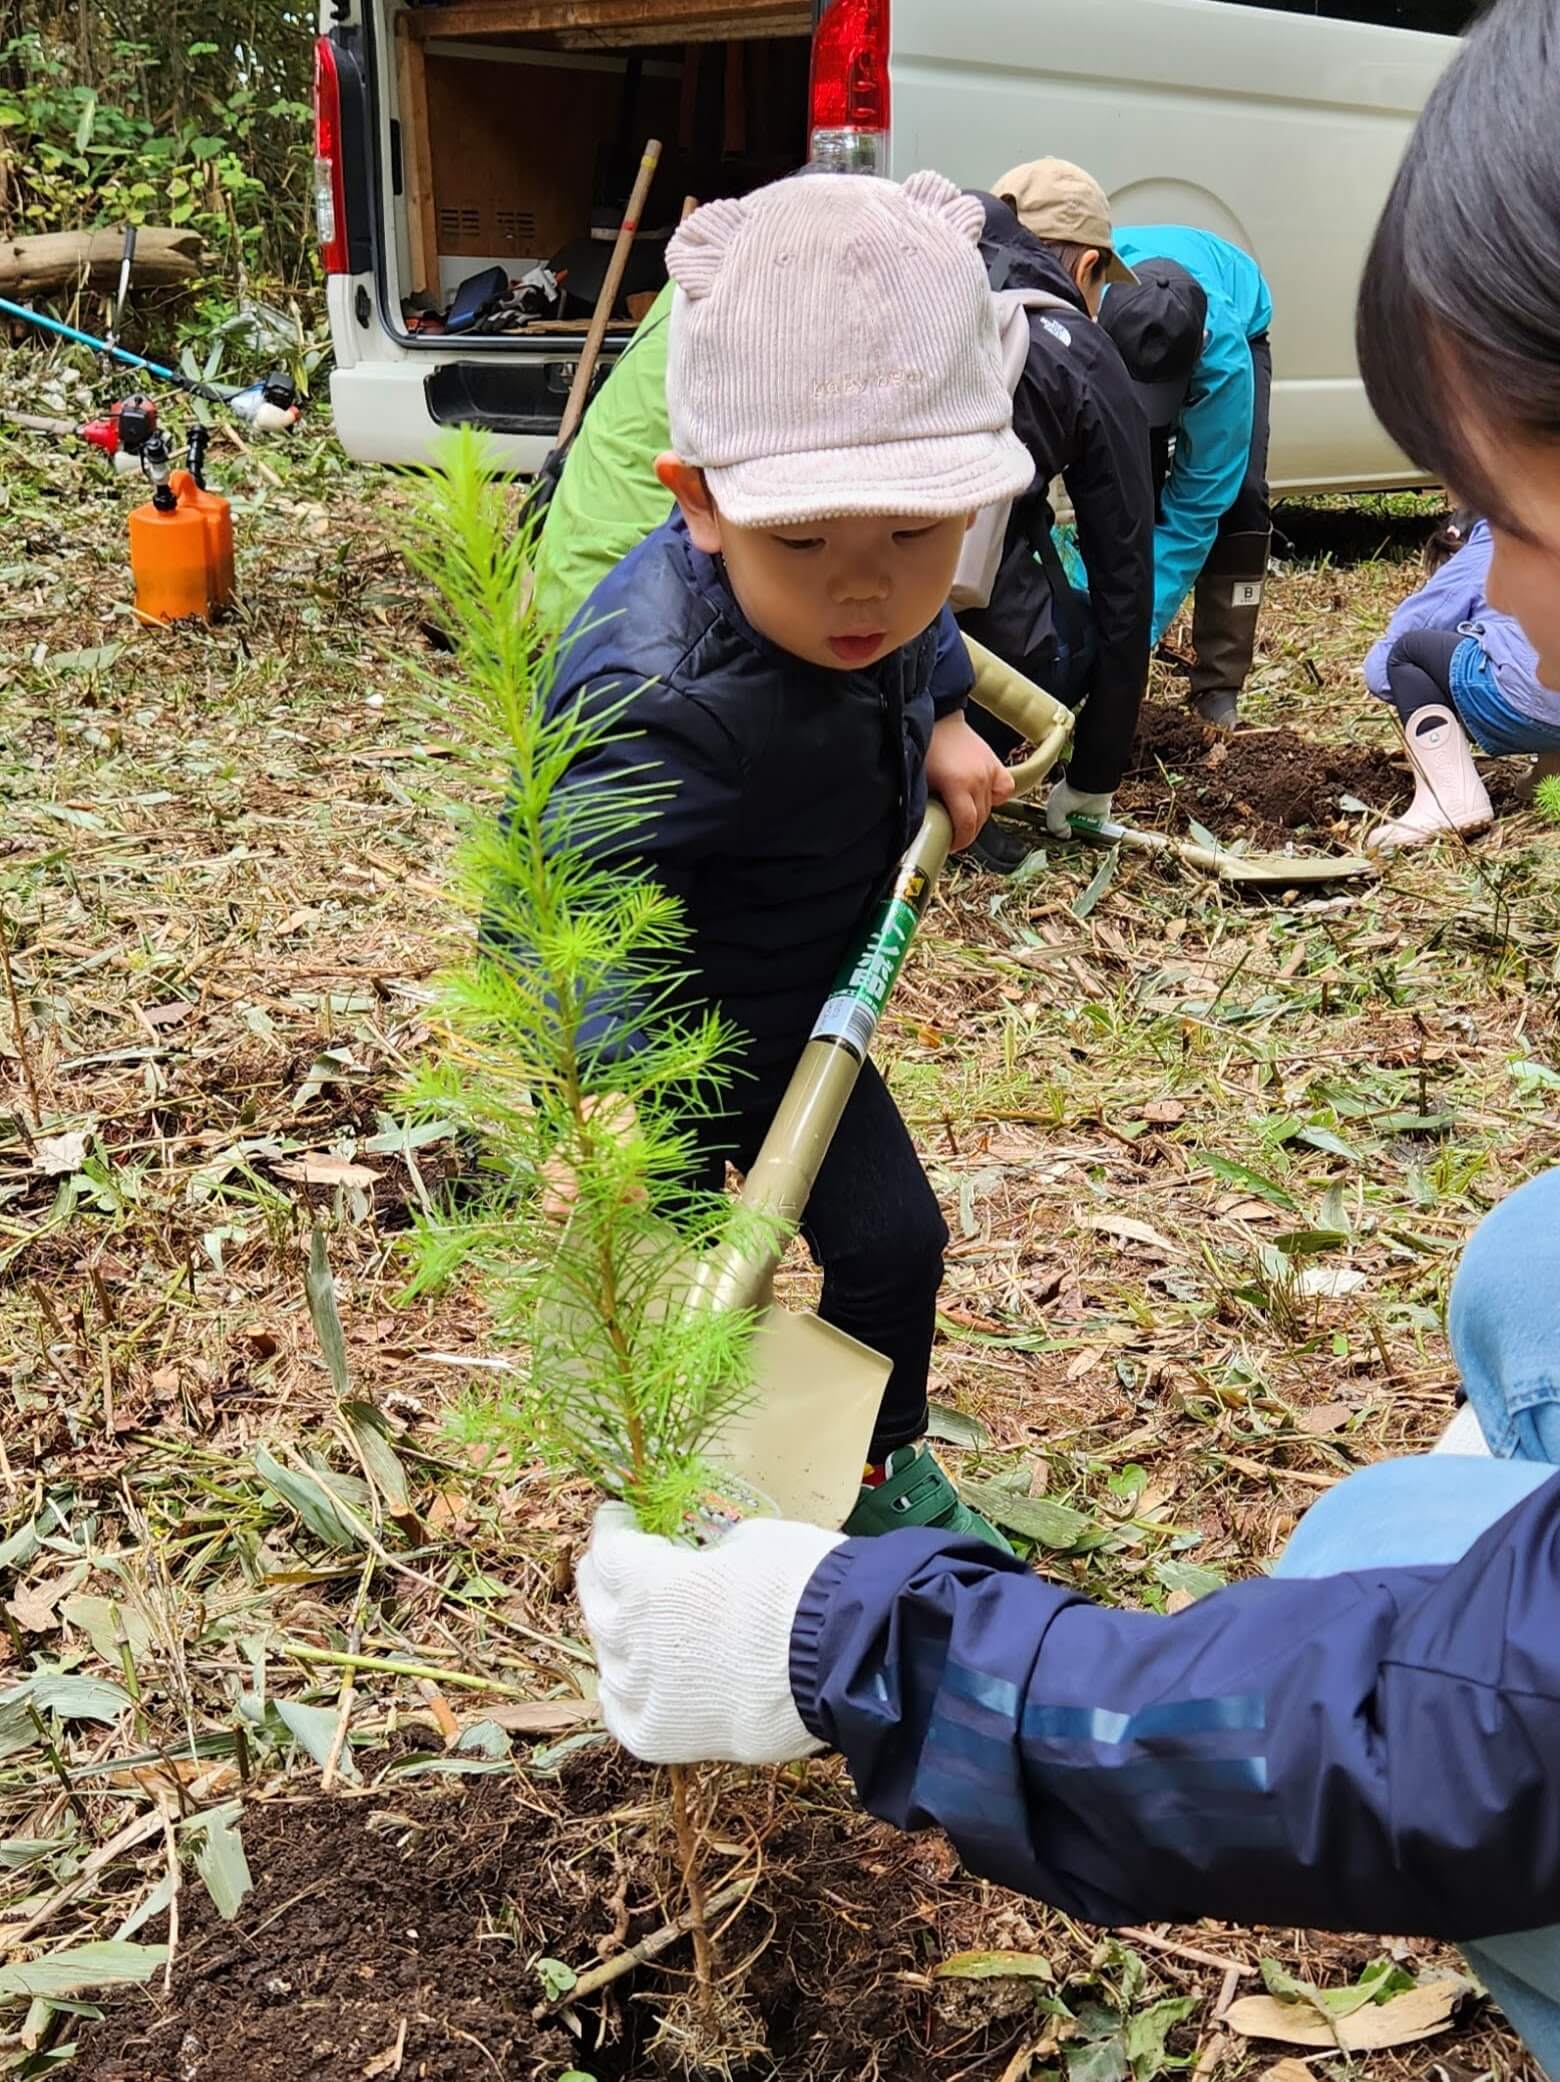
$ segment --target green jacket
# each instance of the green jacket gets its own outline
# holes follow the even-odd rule
[[[667,284],[586,412],[545,517],[535,563],[535,597],[541,624],[552,631],[565,628],[606,573],[667,518],[673,502],[654,474],[654,460],[671,445],[664,387],[673,285]]]

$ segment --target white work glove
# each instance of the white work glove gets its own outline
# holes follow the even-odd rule
[[[790,1636],[797,1607],[811,1575],[842,1536],[800,1523],[756,1519],[743,1522],[705,1551],[642,1532],[630,1507],[610,1502],[598,1510],[589,1547],[577,1571],[577,1590],[598,1659],[600,1701],[607,1728],[626,1749],[646,1762],[666,1764],[718,1760],[755,1764],[789,1762],[820,1750],[796,1712],[789,1679]]]
[[[1069,817],[1074,813],[1105,820],[1111,813],[1113,798],[1111,793],[1086,793],[1075,790],[1063,779],[1053,784],[1047,796],[1045,815],[1047,828],[1051,835],[1058,837],[1072,836]]]

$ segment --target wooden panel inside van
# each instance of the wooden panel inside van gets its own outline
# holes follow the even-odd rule
[[[545,259],[588,228],[600,152],[616,134],[624,76],[623,61],[537,53],[518,63],[519,52],[485,61],[475,48],[469,58],[428,52],[427,96],[438,252],[504,261]],[[678,80],[647,71],[637,100],[635,148],[650,134],[675,137],[680,91]]]

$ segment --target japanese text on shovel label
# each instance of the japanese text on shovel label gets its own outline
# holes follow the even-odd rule
[[[903,869],[880,914],[843,969],[812,1030],[810,1039],[831,1041],[848,1049],[858,1060],[864,1062],[883,1011],[914,938],[931,886],[928,876],[918,866]]]

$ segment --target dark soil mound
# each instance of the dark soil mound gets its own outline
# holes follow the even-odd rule
[[[681,1906],[664,1845],[647,1828],[650,1777],[592,1750],[579,1756],[560,1789],[506,1780],[414,1785],[355,1799],[257,1804],[242,1829],[255,1886],[232,1925],[220,1922],[191,1874],[181,1894],[183,1920],[170,1999],[159,1986],[104,1998],[104,2020],[82,2028],[76,2082],[312,2082],[370,2075],[423,2082],[548,2082],[573,2067],[603,2082],[635,2082],[680,2069],[673,2045],[654,2046],[663,2014],[686,2026],[690,1959],[685,1941],[578,2007],[584,2044],[546,2009],[534,1962],[541,1954],[583,1970],[655,1930]],[[736,1787],[722,1804],[722,1835],[763,1842],[763,1881],[724,1939],[723,1956],[741,1991],[725,2020],[734,2075],[825,2082],[872,2073],[886,2082],[919,2082],[955,2072],[986,2048],[996,2057],[1019,2028],[996,2004],[972,2017],[905,1989],[900,1975],[924,1975],[978,1904],[978,1889],[951,1885],[955,1862],[940,1841],[904,1838],[836,1807],[832,1780],[820,1776],[771,1807],[768,1786]]]
[[[1116,801],[1122,816],[1162,826],[1193,817],[1228,843],[1244,837],[1265,845],[1280,845],[1300,834],[1354,844],[1365,820],[1342,807],[1347,796],[1381,814],[1397,813],[1412,799],[1412,784],[1403,755],[1376,747],[1313,741],[1286,727],[1216,734],[1180,705],[1151,701],[1144,704],[1133,761]],[[1483,769],[1497,811],[1511,806],[1523,763],[1502,761]]]

